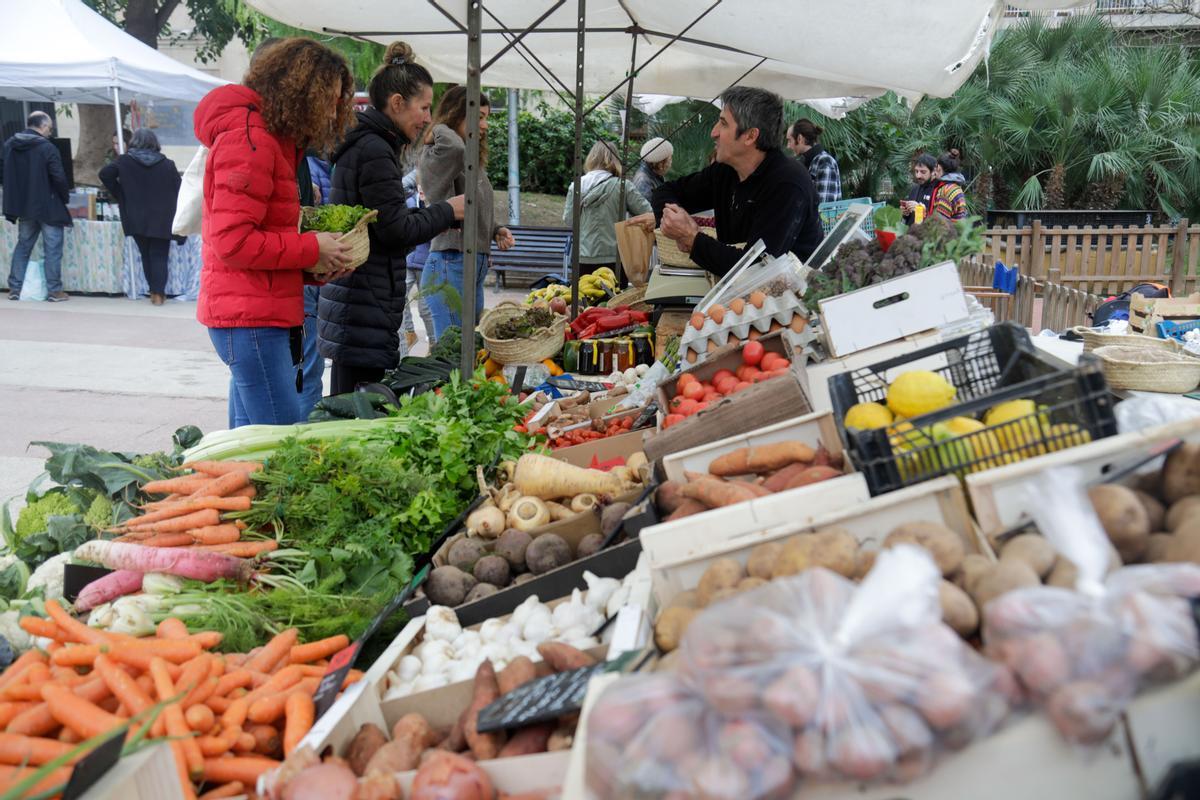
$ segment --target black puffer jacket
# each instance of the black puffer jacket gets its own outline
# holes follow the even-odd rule
[[[406,255],[410,249],[449,228],[454,220],[452,208],[445,201],[423,209],[407,208],[398,153],[408,140],[383,113],[371,108],[358,114],[358,123],[334,155],[331,200],[334,204],[360,205],[379,211],[378,219],[370,226],[370,254],[367,261],[348,277],[322,287],[318,309],[318,347],[321,355],[345,365],[388,369],[398,365],[399,329],[402,325],[405,296]]]
[[[176,165],[159,151],[136,149],[123,154],[100,170],[99,178],[120,206],[123,231],[128,236],[141,236],[163,239],[172,238],[172,226],[181,179]]]

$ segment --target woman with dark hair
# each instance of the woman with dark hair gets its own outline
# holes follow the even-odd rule
[[[809,172],[816,190],[818,203],[823,203],[839,201],[842,197],[839,167],[835,158],[819,142],[823,129],[808,119],[800,118],[787,130],[787,146],[795,155],[801,159]]]
[[[464,213],[461,195],[418,210],[407,206],[400,155],[429,123],[433,81],[428,71],[415,62],[412,49],[404,42],[392,42],[368,89],[372,106],[357,115],[358,123],[334,153],[331,195],[332,203],[367,206],[380,214],[369,230],[371,255],[353,274],[322,287],[318,311],[319,353],[332,360],[331,393],[352,392],[357,384],[375,382],[399,362],[399,333],[405,316],[407,251],[449,228]]]
[[[288,424],[303,421],[297,374],[302,339],[304,283],[339,276],[350,263],[349,246],[338,241],[336,233],[298,233],[300,207],[295,170],[309,148],[327,150],[340,138],[352,114],[354,81],[343,57],[311,39],[285,39],[258,53],[242,83],[213,89],[199,104],[193,117],[197,139],[210,150],[204,175],[203,238],[203,267],[197,317],[206,326],[217,353],[230,368],[229,427],[251,424]]]
[[[467,96],[465,86],[454,86],[447,90],[439,102],[432,124],[426,133],[418,161],[418,174],[427,202],[434,204],[453,194],[462,194],[465,189],[465,168],[467,112]],[[422,275],[421,286],[433,320],[435,341],[451,325],[461,325],[461,314],[452,309],[439,285],[452,288],[464,299],[464,238],[460,227],[441,234],[432,240]],[[487,174],[487,121],[490,110],[489,99],[481,93],[479,103],[480,156],[478,190],[475,282],[476,286],[475,311],[477,321],[485,303],[483,285],[488,269],[492,240],[503,250],[511,248],[515,242],[509,229],[495,224],[493,204],[493,189]]]
[[[951,221],[966,220],[968,213],[964,187],[966,182],[957,159],[949,153],[943,153],[937,160],[935,171],[935,183],[929,203],[930,214],[937,214]]]
[[[99,177],[109,193],[120,206],[124,234],[133,238],[141,256],[142,266],[149,288],[151,303],[161,305],[165,300],[171,232],[181,178],[175,163],[163,155],[157,138],[151,130],[141,127],[129,138],[127,152],[100,170]]]

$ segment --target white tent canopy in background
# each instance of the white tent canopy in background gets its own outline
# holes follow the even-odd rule
[[[0,95],[4,98],[38,102],[112,104],[114,87],[123,100],[172,100],[196,102],[212,89],[227,83],[168,57],[128,35],[77,0],[0,0]]]

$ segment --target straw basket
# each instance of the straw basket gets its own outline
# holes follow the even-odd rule
[[[1200,384],[1200,359],[1185,353],[1173,353],[1154,348],[1107,345],[1096,349],[1093,354],[1100,358],[1104,373],[1111,388],[1180,394],[1192,391]]]
[[[632,287],[616,295],[602,305],[606,307],[612,308],[620,306],[628,306],[636,310],[649,311],[651,306],[644,302],[646,291],[646,286]]]
[[[664,235],[660,229],[655,229],[655,236],[659,263],[667,266],[684,267],[696,269],[701,268],[693,262],[689,254],[680,250],[674,240]],[[715,228],[702,227],[698,230],[703,234],[716,238]]]
[[[1092,352],[1100,347],[1111,346],[1146,348],[1158,349],[1167,352],[1177,353],[1182,352],[1181,346],[1172,339],[1162,339],[1155,337],[1138,334],[1111,334],[1099,333],[1085,326],[1077,326],[1071,330],[1081,336],[1084,346],[1084,352]]]
[[[367,261],[370,251],[368,227],[378,216],[378,210],[369,210],[356,224],[351,230],[338,237],[339,241],[350,245],[350,264],[344,269],[355,270]],[[312,269],[313,274],[320,274],[334,270]]]
[[[497,362],[503,364],[526,364],[539,362],[557,355],[563,347],[567,318],[561,315],[555,315],[555,321],[550,327],[536,331],[530,338],[506,340],[496,339],[491,336],[497,325],[524,314],[529,308],[510,301],[503,301],[494,308],[487,311],[481,317],[478,329],[491,356]]]

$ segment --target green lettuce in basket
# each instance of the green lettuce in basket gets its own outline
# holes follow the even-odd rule
[[[370,213],[370,209],[356,205],[352,206],[344,205],[323,205],[314,207],[306,207],[302,208],[301,231],[307,231],[341,233],[346,233],[352,230],[355,226],[366,214]]]

